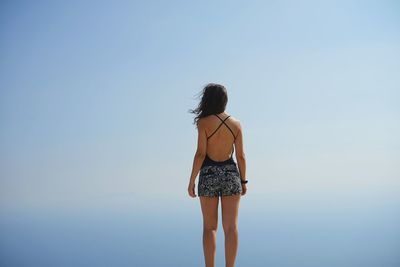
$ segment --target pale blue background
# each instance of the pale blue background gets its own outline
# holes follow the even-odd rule
[[[203,266],[201,210],[198,199],[189,198],[186,191],[197,141],[193,118],[187,111],[197,105],[196,95],[207,82],[219,82],[227,87],[229,98],[227,112],[242,121],[247,162],[248,193],[241,201],[239,220],[239,252],[236,266],[309,267],[400,267],[400,74],[400,3],[396,1],[371,1],[40,1],[2,1],[0,5],[0,123],[1,169],[0,192],[0,266]],[[217,266],[224,266],[222,225],[219,220]]]

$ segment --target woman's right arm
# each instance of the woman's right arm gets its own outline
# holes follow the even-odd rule
[[[236,138],[235,143],[236,157],[240,174],[241,178],[243,181],[246,180],[246,161],[243,142],[243,134],[242,127],[239,121],[238,120],[239,131]]]

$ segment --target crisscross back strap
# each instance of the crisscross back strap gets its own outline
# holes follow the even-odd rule
[[[223,124],[229,129],[232,134],[234,138],[235,141],[236,137],[232,130],[225,122],[230,116],[230,115],[225,118],[224,120],[217,115],[215,114],[213,115],[217,116],[221,121],[221,123],[220,124],[212,134],[208,137],[206,138],[208,139],[212,137],[222,125]]]

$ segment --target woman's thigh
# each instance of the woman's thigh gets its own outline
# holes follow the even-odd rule
[[[219,197],[212,197],[200,196],[199,199],[200,197],[201,208],[203,216],[203,222],[204,228],[216,230],[217,229],[218,221],[218,213]]]
[[[239,193],[238,195],[224,196],[221,197],[222,213],[222,222],[224,230],[230,230],[231,228],[235,228],[237,227],[239,206],[241,196]]]

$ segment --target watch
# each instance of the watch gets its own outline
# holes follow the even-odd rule
[[[242,179],[241,182],[243,184],[249,183],[248,182],[247,178],[246,180],[243,181]]]

